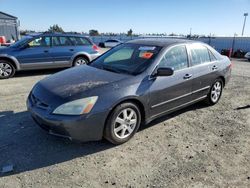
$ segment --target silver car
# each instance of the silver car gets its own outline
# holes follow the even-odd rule
[[[116,39],[112,39],[114,40],[108,40],[104,42],[104,47],[111,48],[116,46],[124,42],[121,41]]]
[[[249,62],[250,60],[250,52],[249,52],[245,54],[245,58],[247,58]]]

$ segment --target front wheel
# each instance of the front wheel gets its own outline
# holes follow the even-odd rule
[[[126,142],[131,138],[132,138],[137,131],[141,123],[141,114],[139,109],[135,104],[131,103],[124,103],[119,105],[113,110],[113,111],[107,121],[107,123],[104,132],[104,136],[107,140],[116,145],[125,143]]]
[[[222,94],[223,86],[223,81],[220,79],[216,79],[211,88],[210,87],[210,91],[207,97],[206,102],[211,105],[213,105],[217,103],[218,103],[219,100]]]
[[[15,73],[15,68],[9,61],[1,60],[0,61],[0,79],[6,79],[12,77]]]

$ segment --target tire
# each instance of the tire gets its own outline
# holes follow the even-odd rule
[[[73,63],[73,66],[78,66],[86,64],[90,63],[89,62],[85,57],[79,57],[75,59]]]
[[[14,73],[15,75],[16,70],[12,63],[8,61],[4,60],[0,60],[0,79],[7,79],[14,76]]]
[[[220,79],[216,79],[212,85],[210,89],[209,94],[207,96],[206,100],[205,100],[207,104],[211,105],[215,105],[220,99],[222,94],[223,88],[223,83],[222,79],[218,78]]]
[[[247,60],[250,62],[250,59]]]
[[[108,117],[104,131],[104,138],[108,140],[110,142],[116,145],[119,145],[124,143],[131,139],[137,131],[141,123],[141,114],[139,109],[138,106],[132,103],[123,103],[119,105],[112,111],[110,116]],[[123,115],[127,114],[127,118]]]

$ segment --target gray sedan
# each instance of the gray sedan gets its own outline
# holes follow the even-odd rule
[[[129,140],[137,131],[141,125],[148,123],[157,118],[192,104],[203,100],[212,105],[216,104],[221,97],[223,88],[229,80],[231,73],[231,61],[226,57],[221,55],[209,46],[203,43],[185,40],[167,39],[139,39],[118,46],[108,51],[87,65],[69,69],[55,74],[46,78],[35,85],[30,94],[27,101],[27,107],[36,123],[51,134],[68,138],[72,140],[84,141],[97,140],[104,138],[115,144],[121,144]]]

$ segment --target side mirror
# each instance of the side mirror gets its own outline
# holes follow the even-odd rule
[[[156,72],[155,76],[170,76],[174,74],[174,70],[172,68],[166,67],[168,68],[158,68]]]

